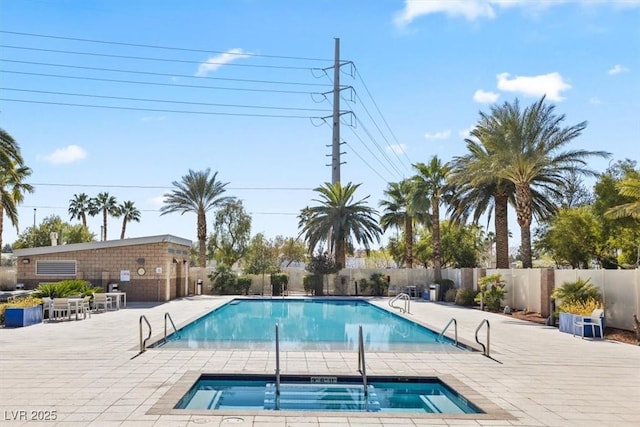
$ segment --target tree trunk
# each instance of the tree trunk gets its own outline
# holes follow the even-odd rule
[[[516,184],[516,206],[517,220],[521,230],[521,245],[520,250],[523,264],[523,268],[532,268],[532,261],[531,242],[530,227],[532,218],[531,201],[531,192],[528,184]]]
[[[105,209],[103,209],[103,227],[102,240],[105,241],[107,240],[107,210]]]
[[[126,216],[123,220],[122,226],[120,239],[124,239],[125,238],[126,224]]]
[[[2,248],[2,242],[3,228],[4,210],[4,209],[1,203],[0,204],[0,252]]]
[[[494,225],[496,237],[496,268],[501,269],[505,269],[509,268],[509,251],[508,220],[508,197],[505,193],[494,194],[494,208],[495,210]]]
[[[413,268],[413,221],[411,215],[405,214],[405,225],[404,229],[405,235],[405,240],[406,260],[407,268]]]
[[[335,258],[336,266],[338,270],[342,270],[345,266],[346,262],[346,245],[344,237],[339,237],[335,243]]]
[[[199,268],[205,268],[206,266],[206,216],[204,212],[199,211],[197,215],[197,236],[199,244]]]
[[[432,201],[432,209],[433,213],[432,218],[432,224],[433,228],[432,232],[433,236],[434,274],[434,279],[439,281],[442,277],[441,272],[440,233],[439,214],[439,201],[436,196]]]

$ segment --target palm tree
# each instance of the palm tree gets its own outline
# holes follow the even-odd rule
[[[17,205],[23,202],[25,193],[32,193],[34,190],[30,184],[24,183],[24,180],[32,174],[31,169],[25,166],[17,166],[14,162],[9,163],[9,169],[5,169],[4,164],[0,169],[0,247],[2,247],[2,237],[4,222],[4,216],[5,214],[17,231],[19,225],[18,220]]]
[[[92,217],[102,212],[103,219],[103,223],[101,237],[102,242],[107,240],[107,219],[108,215],[117,216],[118,212],[117,200],[107,192],[102,192],[90,201],[89,213]]]
[[[384,208],[384,212],[380,219],[380,223],[383,231],[387,231],[391,226],[402,230],[405,242],[405,260],[407,268],[413,268],[414,222],[424,222],[429,216],[415,210],[412,204],[411,194],[412,188],[411,180],[404,180],[396,183],[390,183],[384,193],[387,199],[380,202],[380,206]]]
[[[418,174],[412,178],[413,185],[412,196],[412,202],[418,211],[425,212],[431,212],[431,219],[433,239],[434,271],[434,280],[441,280],[441,268],[440,231],[439,210],[440,204],[444,202],[447,188],[446,183],[447,178],[450,172],[450,167],[448,163],[443,164],[437,156],[433,156],[428,164],[418,163],[413,165]]]
[[[608,217],[613,218],[623,218],[628,217],[640,220],[640,174],[632,174],[616,184],[616,188],[620,195],[632,199],[629,203],[625,203],[611,208],[604,214]]]
[[[587,125],[585,121],[569,127],[560,127],[566,116],[554,114],[555,106],[546,104],[543,96],[539,101],[521,111],[517,100],[512,104],[506,102],[501,106],[492,108],[492,115],[498,119],[498,125],[490,139],[497,149],[493,158],[493,166],[491,170],[500,178],[510,181],[515,187],[515,204],[517,220],[521,230],[521,250],[524,268],[532,268],[531,237],[530,228],[535,211],[534,200],[539,188],[538,196],[558,194],[563,187],[569,172],[584,175],[595,176],[597,172],[587,167],[587,158],[591,156],[608,157],[609,153],[603,151],[571,150],[561,151],[567,143],[579,136]]]
[[[24,162],[21,154],[19,145],[10,134],[5,131],[4,129],[0,128],[0,170],[9,171],[14,171],[16,167],[24,166]]]
[[[367,196],[354,202],[354,194],[360,185],[349,183],[343,186],[338,182],[334,184],[327,183],[314,189],[319,194],[320,198],[312,200],[320,205],[302,209],[299,218],[299,225],[312,253],[319,244],[328,241],[328,249],[333,254],[338,269],[344,268],[346,261],[346,250],[347,244],[352,244],[353,240],[363,245],[367,251],[374,240],[379,242],[382,231],[378,224],[376,210],[366,205]]]
[[[160,208],[161,216],[168,213],[179,212],[182,214],[189,212],[197,213],[197,234],[199,249],[199,266],[202,268],[206,267],[206,239],[207,235],[206,214],[209,210],[235,199],[232,197],[221,197],[228,183],[223,183],[216,181],[217,171],[209,178],[210,170],[208,167],[205,171],[197,171],[189,170],[188,174],[182,177],[181,182],[175,181],[171,184],[176,188],[170,193],[164,194],[164,201],[165,205]]]
[[[81,220],[83,226],[87,229],[87,214],[89,213],[91,205],[91,200],[89,196],[83,192],[79,194],[75,194],[73,199],[70,200],[68,211],[71,220],[76,219]]]
[[[117,207],[117,212],[116,217],[123,217],[120,240],[125,238],[126,227],[127,223],[132,222],[140,222],[141,213],[135,206],[133,201],[126,201]]]

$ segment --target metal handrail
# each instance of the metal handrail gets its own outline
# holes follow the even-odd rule
[[[452,323],[454,324],[454,334],[455,344],[457,347],[458,343],[458,336],[457,321],[455,318],[451,318],[442,331],[438,336],[438,340],[439,339],[443,337],[445,332]]]
[[[483,350],[483,355],[490,357],[490,324],[488,320],[484,319],[477,328],[475,332],[475,339],[478,344],[482,346]],[[479,341],[478,337],[478,333],[481,328],[486,322],[486,326],[487,324],[486,346]]]
[[[145,315],[141,315],[139,321],[139,325],[140,347],[140,353],[143,353],[146,349],[146,342],[151,338],[152,330],[151,326]],[[142,323],[143,319],[145,321],[149,329],[149,333],[147,337],[143,341],[142,327]]]
[[[176,334],[179,337],[177,329],[169,313],[167,312],[165,312],[164,317],[164,340],[166,343],[167,337],[167,320],[168,318]]]
[[[275,337],[276,367],[275,371],[276,381],[276,396],[280,396],[280,369],[279,346],[279,326],[277,322],[275,325]]]
[[[401,293],[397,295],[394,298],[389,301],[389,305],[393,308],[399,309],[401,312],[408,313],[410,312],[410,296],[405,293]],[[399,300],[399,299],[403,299],[404,301],[404,308],[394,305],[395,302]]]
[[[364,396],[368,396],[367,378],[366,374],[365,355],[363,335],[362,325],[360,325],[359,328],[358,356],[358,371],[361,373],[362,377],[364,393]]]

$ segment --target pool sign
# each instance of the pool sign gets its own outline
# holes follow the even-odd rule
[[[129,282],[130,280],[130,270],[121,270],[120,273],[120,281],[123,282]]]

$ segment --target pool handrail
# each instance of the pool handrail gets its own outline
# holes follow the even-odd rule
[[[368,395],[368,391],[365,360],[365,355],[363,335],[362,325],[359,325],[359,330],[358,353],[358,369],[362,376],[364,392],[364,396],[367,397]]]
[[[397,295],[389,301],[389,306],[400,310],[400,312],[406,313],[410,313],[410,296],[406,293],[400,293]],[[396,301],[397,301],[400,299],[404,300],[404,308],[394,305]]]
[[[276,367],[275,371],[276,381],[276,402],[279,395],[280,397],[280,369],[279,346],[279,326],[277,322],[275,325],[275,349]]]
[[[141,315],[139,319],[139,327],[140,349],[140,353],[143,353],[146,349],[146,343],[151,337],[152,333],[152,329],[150,324],[148,320],[145,315]],[[149,329],[149,333],[147,337],[143,340],[142,328],[143,329],[142,323],[143,319],[147,325]]]
[[[482,346],[483,350],[483,355],[490,357],[490,324],[488,320],[487,319],[483,319],[477,328],[475,332],[475,339],[478,344]],[[486,322],[487,327],[486,342],[486,346],[478,340],[478,333],[481,328]]]
[[[451,318],[442,331],[438,336],[438,340],[445,336],[444,335],[445,332],[452,323],[454,324],[454,335],[455,345],[458,346],[458,336],[457,321],[455,318]]]
[[[167,338],[167,318],[168,318],[174,330],[174,332],[179,338],[179,335],[176,327],[169,313],[165,311],[164,318],[164,341],[166,344]]]

